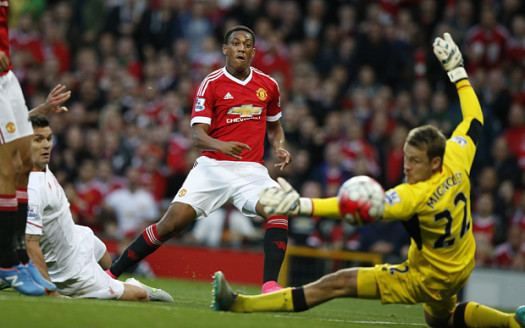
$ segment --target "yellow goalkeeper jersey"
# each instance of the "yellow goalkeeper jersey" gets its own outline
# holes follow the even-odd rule
[[[472,232],[472,224],[470,194],[470,172],[483,122],[483,115],[477,98],[472,88],[467,80],[461,80],[457,85],[462,111],[463,119],[447,142],[441,171],[435,174],[428,180],[414,184],[401,184],[386,192],[387,200],[383,220],[401,220],[412,238],[409,253],[409,263],[424,275],[428,274],[445,281],[463,270],[468,270],[468,275],[474,266],[475,243]],[[313,199],[313,216],[338,213],[336,198],[322,200]]]

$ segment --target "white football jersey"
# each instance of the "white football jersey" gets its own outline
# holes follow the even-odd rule
[[[82,254],[82,247],[81,243],[83,239],[77,231],[77,227],[74,222],[69,207],[69,203],[64,191],[51,171],[46,166],[46,170],[41,172],[31,172],[29,177],[28,190],[28,213],[26,229],[26,234],[42,235],[40,242],[41,248],[48,268],[48,272],[52,281],[64,281],[77,274],[81,269],[79,262]]]
[[[111,192],[105,199],[106,204],[112,207],[115,212],[118,223],[118,233],[120,237],[131,234],[133,237],[144,228],[140,225],[145,221],[149,221],[149,224],[158,219],[159,214],[158,209],[152,194],[148,191],[141,189],[139,189],[133,192],[126,188],[122,188]]]

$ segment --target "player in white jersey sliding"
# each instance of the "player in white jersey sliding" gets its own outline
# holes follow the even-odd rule
[[[162,301],[173,302],[171,296],[162,290],[149,287],[132,278],[128,279],[125,283],[111,278],[103,271],[111,265],[111,260],[103,242],[95,236],[90,228],[78,225],[74,223],[64,191],[48,167],[53,146],[52,139],[53,135],[49,122],[45,116],[36,115],[30,117],[34,132],[31,148],[31,153],[34,165],[33,170],[30,174],[28,188],[29,208],[27,216],[26,241],[28,255],[45,278],[53,282],[57,286],[57,290],[49,294],[53,296],[67,296],[79,298],[114,299],[136,301]]]
[[[284,216],[268,215],[259,202],[259,190],[268,187],[280,187],[269,175],[263,164],[264,144],[266,132],[274,153],[282,162],[275,165],[283,170],[291,161],[291,156],[285,148],[285,136],[280,121],[281,113],[279,89],[275,79],[250,66],[255,52],[255,36],[252,30],[244,26],[235,26],[226,32],[222,51],[226,58],[226,66],[208,75],[202,82],[195,97],[191,121],[194,146],[202,149],[202,155],[196,161],[193,168],[175,197],[167,212],[159,222],[150,226],[131,243],[121,256],[111,267],[108,273],[116,278],[128,268],[158,249],[162,243],[179,233],[196,219],[208,215],[229,201],[239,210],[249,216],[260,215],[266,219],[266,230],[264,240],[264,252],[265,252],[262,293],[280,289],[276,282],[286,249],[288,236],[288,218]]]

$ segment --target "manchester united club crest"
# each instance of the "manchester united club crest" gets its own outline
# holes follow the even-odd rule
[[[186,195],[187,191],[186,189],[181,189],[178,194],[179,197],[184,197]]]
[[[262,88],[259,88],[256,93],[257,97],[261,100],[264,101],[266,100],[268,96],[266,90]]]
[[[10,123],[7,123],[6,127],[6,131],[11,134],[12,132],[13,134],[16,130],[16,127],[14,123],[12,122],[8,122]]]

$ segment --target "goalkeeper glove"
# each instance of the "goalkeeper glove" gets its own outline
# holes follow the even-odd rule
[[[460,80],[468,78],[467,74],[463,66],[463,60],[462,55],[458,47],[453,40],[449,33],[444,33],[444,38],[436,37],[433,44],[433,51],[435,55],[441,63],[444,68],[447,72],[447,74],[451,82],[455,83]]]
[[[279,177],[277,180],[282,189],[274,187],[263,189],[260,193],[260,197],[259,202],[264,206],[264,210],[267,214],[274,215],[284,215],[288,216],[305,215],[310,216],[313,210],[311,198],[300,197],[299,193],[283,178]]]

